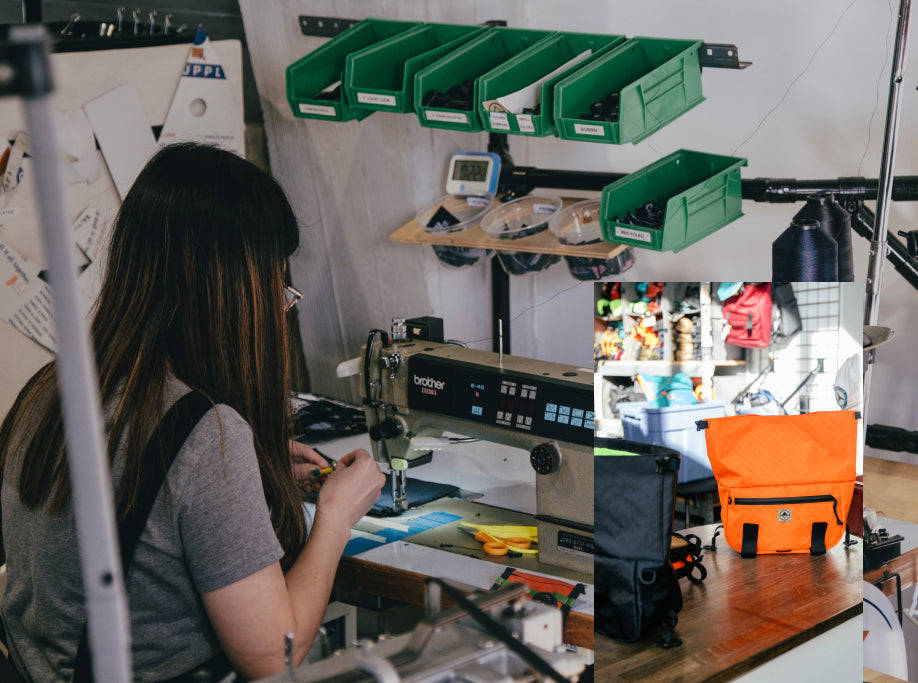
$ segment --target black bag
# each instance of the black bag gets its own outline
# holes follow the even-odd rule
[[[595,630],[621,641],[635,641],[661,623],[667,628],[660,645],[670,647],[681,644],[673,635],[682,601],[681,589],[670,557],[677,476],[680,457],[676,451],[663,447],[617,439],[596,438],[594,453],[594,525],[595,547],[594,573],[595,595]]]
[[[783,283],[775,282],[772,286],[773,311],[772,316],[772,344],[778,348],[784,348],[803,328],[796,297],[791,283]]]

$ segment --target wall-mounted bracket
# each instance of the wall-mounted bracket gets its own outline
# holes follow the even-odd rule
[[[300,15],[298,21],[302,34],[307,36],[334,37],[357,23],[357,20],[327,17]]]
[[[737,46],[730,44],[715,44],[703,43],[699,51],[699,60],[702,67],[726,68],[737,69],[744,69],[751,65],[751,62],[744,62],[739,60],[738,51]]]

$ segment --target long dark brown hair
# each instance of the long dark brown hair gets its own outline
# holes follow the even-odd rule
[[[121,517],[134,506],[141,486],[141,461],[146,441],[163,414],[165,385],[169,372],[193,388],[233,407],[251,426],[266,499],[271,507],[272,521],[285,551],[285,568],[296,558],[306,537],[300,497],[290,470],[287,443],[289,367],[284,295],[285,261],[299,246],[296,218],[280,185],[269,175],[235,154],[209,146],[190,143],[166,146],[149,161],[126,196],[114,224],[106,270],[91,327],[103,403],[112,406],[106,426],[110,459],[123,438],[126,446],[123,476],[115,491],[116,509]],[[0,461],[6,473],[11,453],[22,453],[18,495],[25,506],[59,511],[70,498],[70,483],[54,362],[41,369],[21,392],[0,429]]]

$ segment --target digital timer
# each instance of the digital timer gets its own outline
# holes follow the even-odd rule
[[[458,152],[451,157],[447,174],[446,193],[453,195],[475,195],[480,196],[496,194],[498,184],[500,168],[500,156],[494,153],[482,152]]]

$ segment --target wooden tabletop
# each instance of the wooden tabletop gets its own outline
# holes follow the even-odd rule
[[[862,551],[860,543],[847,549],[841,542],[824,556],[812,557],[805,554],[760,556],[754,559],[744,559],[724,542],[721,533],[714,552],[705,552],[702,562],[709,574],[700,586],[680,579],[684,603],[675,633],[684,644],[666,651],[657,645],[663,630],[652,631],[638,643],[620,643],[597,633],[595,637],[595,674],[598,680],[660,681],[677,679],[683,683],[728,681],[862,613]],[[709,544],[716,524],[687,530]]]
[[[881,673],[865,667],[863,671],[863,679],[864,683],[903,683],[901,679],[887,674]]]
[[[906,522],[918,523],[918,498],[914,495],[918,487],[918,466],[872,457],[864,457],[864,506],[876,511],[879,516]]]
[[[895,558],[883,566],[864,572],[864,580],[874,584],[883,579],[887,572],[891,575],[899,574],[902,592],[918,583],[918,549],[913,549]],[[884,582],[879,588],[888,596],[895,595],[897,588],[895,578]]]

